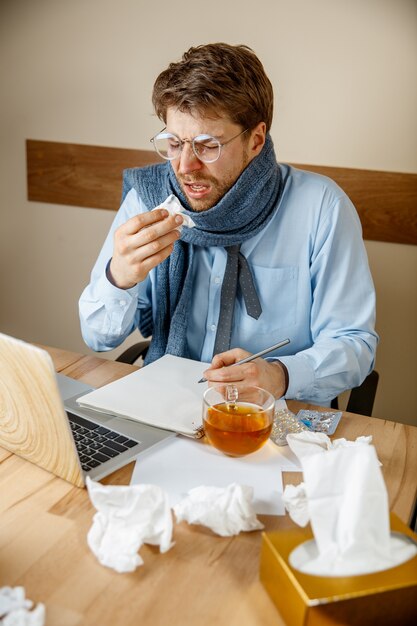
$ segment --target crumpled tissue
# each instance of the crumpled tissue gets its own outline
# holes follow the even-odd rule
[[[0,624],[3,626],[44,626],[45,620],[45,607],[42,603],[38,603],[36,607],[32,610],[33,602],[25,598],[25,588],[20,586],[12,588],[7,586],[0,588]]]
[[[251,531],[264,528],[263,524],[258,520],[252,504],[253,494],[253,487],[233,483],[224,488],[209,486],[202,486],[191,489],[183,500],[173,507],[177,522],[185,521],[191,524],[199,524],[207,527],[220,536],[229,536],[236,535],[243,531]]]
[[[328,576],[345,576],[372,573],[396,566],[417,554],[417,547],[406,538],[391,535],[390,529],[388,497],[378,458],[371,437],[360,437],[353,441],[339,439],[332,442],[325,434],[304,431],[287,437],[288,444],[301,462],[304,482],[297,486],[287,486],[283,493],[284,504],[292,519],[300,526],[305,526],[310,521],[315,540],[315,547],[304,545],[292,553],[291,564],[306,573]]]
[[[144,563],[138,552],[142,544],[159,545],[161,554],[167,551],[172,547],[171,543],[173,524],[171,511],[166,493],[157,485],[106,486],[94,481],[87,477],[86,482],[89,495],[92,502],[97,511],[93,519],[93,524],[88,533],[87,538],[88,545],[102,565],[112,568],[119,572],[131,572]]]
[[[185,226],[191,228],[195,227],[195,224],[191,217],[183,213],[185,210],[177,198],[177,197],[170,193],[166,200],[152,210],[163,208],[167,210],[170,215],[181,214],[183,218],[183,224],[176,228],[181,231],[182,227]]]

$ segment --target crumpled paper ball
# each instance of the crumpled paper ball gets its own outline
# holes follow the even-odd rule
[[[44,626],[45,620],[45,606],[40,602],[32,611],[33,602],[25,598],[25,590],[23,586],[13,587],[5,586],[0,589],[0,624],[3,626]]]
[[[171,511],[166,493],[159,486],[142,484],[129,486],[121,486],[103,485],[87,477],[86,482],[89,495],[92,502],[97,511],[93,519],[93,524],[88,533],[87,538],[88,545],[102,565],[112,568],[119,572],[131,572],[144,563],[138,552],[142,544],[159,545],[161,554],[173,547],[171,542],[173,525]]]
[[[185,521],[191,524],[199,524],[207,527],[220,536],[229,536],[236,535],[243,531],[261,530],[265,526],[258,520],[252,504],[253,494],[253,487],[233,483],[224,488],[209,486],[202,486],[191,489],[183,500],[173,507],[177,521]]]

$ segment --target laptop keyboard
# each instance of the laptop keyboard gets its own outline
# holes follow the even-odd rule
[[[99,425],[84,418],[67,411],[68,417],[80,460],[82,469],[88,471],[97,467],[140,443],[119,433]]]

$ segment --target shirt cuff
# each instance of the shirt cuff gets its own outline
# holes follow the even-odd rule
[[[284,391],[282,395],[285,396],[287,392],[289,385],[289,376],[288,369],[284,363],[279,359],[277,359],[277,362],[279,362],[283,370],[284,376]]]
[[[130,303],[131,297],[137,297],[138,291],[138,286],[137,284],[128,289],[122,289],[118,287],[112,282],[109,270],[111,259],[111,257],[106,266],[105,272],[99,280],[99,292],[103,301],[116,300],[120,301],[127,299]]]
[[[301,400],[306,399],[312,396],[315,378],[314,369],[305,357],[301,354],[296,355],[280,357],[279,361],[287,368],[288,374],[288,387],[285,396],[288,399],[292,399]]]

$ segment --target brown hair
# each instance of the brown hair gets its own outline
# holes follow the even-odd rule
[[[245,128],[253,128],[260,122],[264,121],[268,132],[271,126],[273,113],[273,88],[260,61],[251,48],[244,45],[233,46],[225,43],[214,43],[190,48],[178,63],[172,63],[156,79],[153,90],[152,101],[157,116],[166,123],[167,107],[174,107],[183,112],[216,115],[226,114],[231,121]]]

